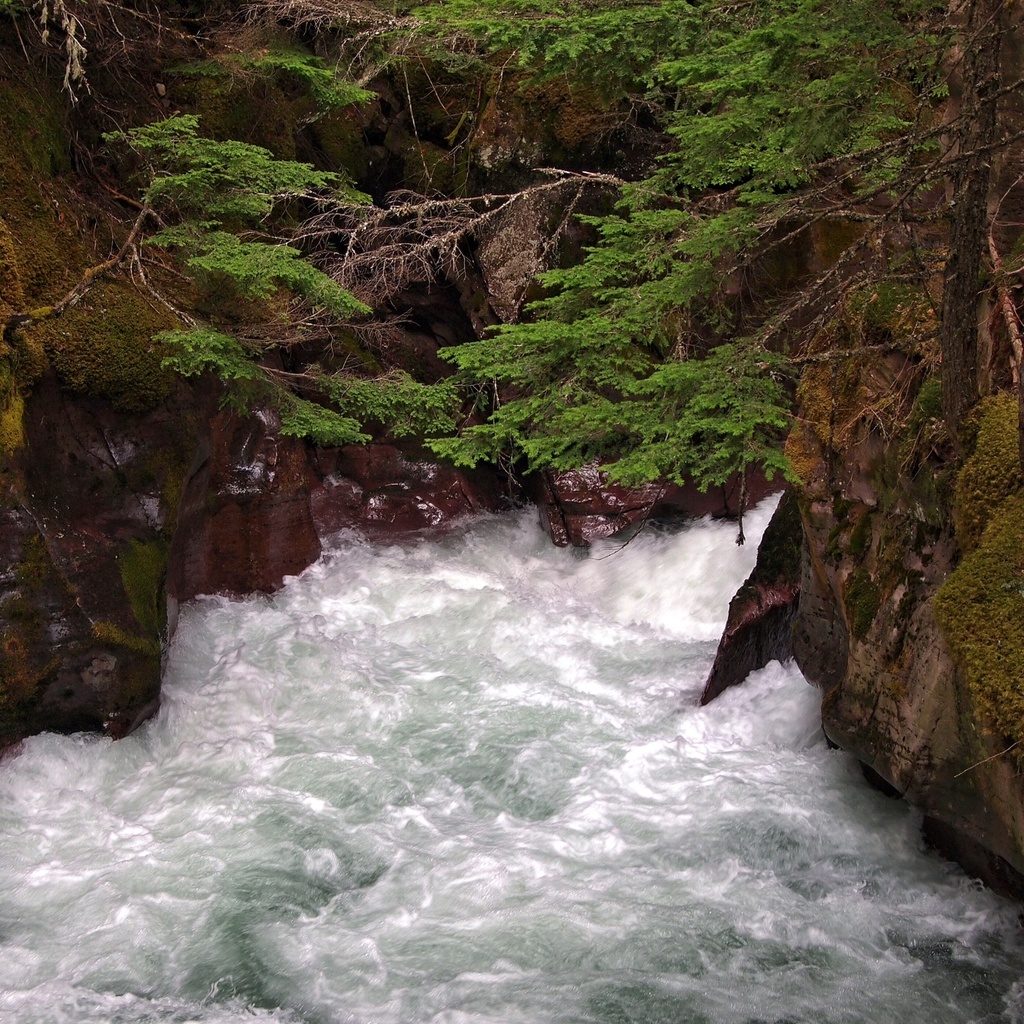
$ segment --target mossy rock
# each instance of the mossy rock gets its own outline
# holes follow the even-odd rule
[[[801,374],[797,390],[797,396],[802,418],[811,428],[821,444],[840,452],[846,449],[852,441],[852,428],[863,412],[861,380],[862,360],[849,358],[835,361],[808,363]]]
[[[1024,494],[1015,494],[1005,499],[993,513],[976,549],[967,555],[935,595],[934,610],[941,630],[961,668],[981,718],[1000,735],[1024,744]]]
[[[23,732],[24,717],[40,687],[59,667],[60,659],[54,655],[47,637],[47,615],[45,611],[45,594],[55,585],[54,568],[42,537],[35,533],[26,538],[18,560],[13,567],[12,580],[16,588],[0,605],[0,739]]]
[[[805,423],[798,420],[790,431],[786,438],[785,454],[790,468],[805,489],[809,487],[812,479],[822,464],[822,451],[821,446],[813,430]]]
[[[881,593],[878,586],[866,571],[857,570],[850,578],[845,591],[845,603],[852,635],[862,640],[867,634],[876,617],[881,601]]]
[[[786,490],[761,539],[758,549],[755,567],[733,600],[748,598],[756,600],[761,586],[771,587],[781,585],[799,586],[803,540],[803,529],[796,491]]]
[[[400,155],[403,161],[404,179],[406,186],[413,191],[429,196],[457,194],[458,190],[456,179],[459,168],[450,152],[432,143],[419,141],[411,137],[401,146]]]
[[[151,636],[159,636],[163,626],[163,585],[168,555],[167,545],[161,539],[145,542],[134,540],[118,555],[118,566],[125,593],[134,618],[143,631]]]
[[[69,169],[69,134],[65,121],[66,115],[62,99],[30,83],[0,82],[0,313],[8,313],[25,303],[38,303],[56,288],[66,288],[88,262],[88,254],[77,234],[75,220],[68,214],[72,199],[57,178]]]
[[[134,288],[115,282],[108,282],[95,287],[82,303],[70,309],[57,319],[40,324],[28,333],[38,336],[63,386],[74,392],[107,399],[120,411],[138,413],[150,411],[168,398],[174,387],[174,375],[160,366],[164,350],[152,339],[156,333],[176,326],[174,319],[165,311],[155,308]]]
[[[159,641],[153,638],[130,633],[118,626],[112,622],[100,620],[93,624],[93,634],[97,641],[110,647],[123,648],[134,653],[150,657],[159,657],[161,650]]]
[[[0,358],[0,454],[7,458],[11,457],[25,444],[24,414],[25,403],[8,359]]]
[[[25,306],[25,302],[15,242],[5,222],[0,218],[0,321],[8,319],[12,315],[23,310]]]
[[[847,546],[847,551],[850,556],[861,559],[869,549],[873,536],[873,525],[870,511],[865,511],[858,519],[851,532]]]
[[[273,81],[266,78],[248,81],[224,69],[222,74],[187,78],[180,81],[175,92],[200,118],[201,134],[219,140],[235,139],[263,147],[279,159],[296,160],[296,129],[300,120],[310,115],[309,104],[304,102],[299,111]]]
[[[0,84],[0,163],[14,157],[27,175],[36,179],[56,177],[70,169],[70,157],[69,144],[71,136],[66,123],[66,110],[59,96],[51,95],[29,84],[7,81]]]
[[[923,382],[916,397],[908,422],[908,431],[917,432],[932,423],[942,421],[943,417],[941,376],[931,376]]]
[[[364,180],[367,175],[369,168],[363,131],[357,114],[349,107],[329,112],[312,124],[309,129],[330,171],[344,173],[354,181]]]
[[[1018,409],[1016,399],[1006,393],[987,397],[976,412],[977,438],[973,454],[967,459],[957,479],[954,508],[954,521],[958,543],[963,551],[970,551],[977,545],[994,512],[1008,495],[1016,491],[1021,485],[1018,427]]]
[[[852,338],[867,343],[889,342],[913,346],[934,335],[938,327],[938,321],[933,302],[927,292],[919,286],[885,282],[881,282],[871,288],[855,293],[847,304],[846,319]]]
[[[833,218],[818,222],[811,230],[813,252],[824,268],[831,267],[855,244],[863,237],[866,229],[864,223],[841,218]]]
[[[14,630],[7,629],[0,632],[0,699],[4,708],[13,709],[33,697],[40,681],[40,674],[30,655],[25,642]]]

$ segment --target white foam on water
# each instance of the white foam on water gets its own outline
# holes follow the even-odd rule
[[[705,709],[695,706],[731,596],[750,570],[770,506],[753,513],[748,545],[738,549],[733,525],[705,521],[674,534],[645,532],[625,546],[605,541],[585,560],[551,547],[528,515],[484,519],[440,542],[376,547],[349,535],[274,598],[201,601],[181,616],[158,718],[119,744],[87,737],[38,736],[0,770],[0,1018],[30,1024],[224,1024],[245,1021],[321,1024],[622,1022],[686,1024],[1022,1021],[1017,912],[921,847],[917,814],[867,789],[849,757],[827,749],[818,726],[818,696],[792,665],[770,665]]]

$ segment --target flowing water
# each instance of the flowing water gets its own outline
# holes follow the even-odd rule
[[[174,642],[160,717],[125,741],[40,736],[0,769],[0,1020],[5,1024],[247,1022],[501,1024],[697,1024],[1024,1021],[1019,913],[922,848],[915,812],[866,788],[849,757],[828,749],[818,729],[818,696],[792,666],[771,665],[706,709],[695,705],[731,595],[751,566],[755,546],[737,549],[732,526],[704,522],[675,535],[645,533],[624,548],[604,544],[585,560],[551,547],[526,515],[482,520],[438,543],[376,548],[350,537],[273,599],[201,601],[185,614]]]

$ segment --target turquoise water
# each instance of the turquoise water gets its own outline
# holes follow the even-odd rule
[[[40,736],[0,769],[0,1019],[11,1024],[245,1022],[499,1024],[701,1024],[1024,1021],[1024,987],[1017,912],[922,847],[916,813],[867,789],[848,756],[828,750],[818,728],[818,695],[791,665],[773,664],[705,709],[695,706],[731,594],[750,568],[755,546],[736,547],[731,526],[704,522],[676,535],[645,533],[625,547],[602,545],[586,560],[552,548],[528,515],[480,520],[442,542],[378,548],[346,535],[324,559],[271,599],[200,601],[185,613],[171,652],[160,717],[125,741]]]

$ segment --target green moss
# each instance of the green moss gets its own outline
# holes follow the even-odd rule
[[[782,579],[791,579],[799,576],[803,538],[803,530],[796,493],[788,490],[784,495],[762,538],[758,551],[756,571],[757,578],[770,582]]]
[[[163,350],[152,340],[153,335],[175,324],[167,312],[153,308],[134,288],[115,282],[107,282],[95,287],[81,304],[70,309],[59,318],[34,328],[32,333],[39,332],[47,354],[63,385],[72,391],[110,400],[117,410],[139,414],[151,410],[169,397],[174,387],[174,376],[161,365]]]
[[[53,565],[43,537],[38,534],[33,534],[25,540],[21,558],[15,571],[15,577],[20,587],[31,593],[36,593],[45,585],[53,570]]]
[[[351,108],[343,108],[328,113],[310,126],[310,131],[326,161],[329,170],[345,172],[354,182],[364,179],[369,169],[363,132],[357,116]]]
[[[0,455],[10,459],[25,444],[24,417],[24,400],[6,362],[0,359]]]
[[[92,631],[95,639],[102,643],[116,647],[121,647],[139,654],[155,657],[160,656],[160,645],[158,641],[148,637],[131,634],[111,622],[99,621],[93,624]]]
[[[159,540],[144,542],[134,540],[118,555],[118,566],[126,596],[135,620],[147,634],[158,637],[163,627],[161,603],[167,559],[167,548],[164,542]]]
[[[34,83],[22,82],[0,81],[0,261],[0,306],[7,305],[7,313],[24,303],[40,304],[46,294],[68,286],[89,257],[76,233],[76,222],[70,214],[72,199],[57,178],[69,169],[68,146],[70,136],[65,123],[65,106],[59,95],[51,95]]]
[[[939,421],[943,420],[941,377],[933,376],[925,380],[916,397],[908,422],[908,430],[916,432],[934,421]]]
[[[161,539],[145,542],[133,540],[118,554],[117,563],[122,583],[129,607],[141,633],[130,632],[114,622],[103,620],[94,623],[92,629],[94,638],[103,643],[128,650],[149,657],[158,657],[160,653],[160,638],[164,624],[163,585],[167,559],[167,546]]]
[[[918,552],[937,532],[946,529],[952,517],[955,465],[950,461],[951,453],[948,436],[941,410],[941,383],[938,377],[929,377],[922,383],[906,416],[893,424],[894,439],[885,445],[872,467],[871,484],[877,496],[877,509],[883,513],[882,539],[894,536],[891,526],[892,519],[909,520],[898,529],[899,543],[912,546]],[[911,540],[908,530],[912,530],[919,539]]]
[[[191,425],[178,420],[174,437],[169,436],[167,446],[151,450],[143,460],[141,478],[132,485],[142,492],[151,493],[155,491],[159,493],[164,513],[163,535],[170,537],[173,533],[183,492],[185,479],[189,469],[194,448],[194,439],[187,427]]]
[[[271,151],[276,158],[290,160],[296,159],[295,131],[299,119],[309,115],[309,102],[302,103],[301,110],[293,110],[292,105],[277,85],[270,79],[247,80],[225,67],[221,67],[222,74],[190,77],[176,86],[176,93],[200,117],[203,135],[219,140],[234,139],[261,146]]]
[[[824,549],[824,557],[828,560],[837,564],[843,552],[841,540],[844,530],[844,526],[841,522],[833,527],[829,531]]]
[[[853,427],[863,413],[864,399],[861,381],[864,359],[848,358],[834,361],[808,364],[804,367],[798,386],[797,395],[801,416],[822,445],[830,447],[837,452],[845,451],[853,439]]]
[[[931,334],[937,326],[935,311],[930,297],[921,287],[883,282],[856,294],[849,303],[848,317],[855,332],[870,341],[892,340],[896,342],[907,341],[914,342]]]
[[[410,138],[402,148],[401,155],[404,162],[404,179],[408,188],[426,195],[451,194],[457,192],[455,180],[456,165],[452,156],[448,151],[430,142],[423,142]]]
[[[1017,419],[1017,401],[1009,395],[1001,394],[987,397],[979,407],[977,416],[978,430],[975,450],[965,463],[957,479],[954,507],[954,521],[958,543],[964,552],[972,550],[978,543],[993,514],[1007,496],[1017,490],[1021,484]]]
[[[813,228],[813,250],[824,267],[833,266],[843,254],[865,234],[865,227],[863,223],[842,219],[828,219],[820,222]]]
[[[0,633],[0,692],[8,706],[17,706],[33,696],[41,676],[34,665],[23,640],[14,630],[8,629]]]
[[[787,436],[785,447],[785,455],[793,473],[806,491],[810,487],[810,483],[822,463],[822,452],[820,444],[810,426],[801,420],[797,420]]]
[[[0,320],[5,320],[10,316],[24,308],[25,301],[14,240],[5,222],[0,218]]]
[[[851,632],[857,639],[863,639],[868,632],[877,614],[880,603],[880,590],[866,571],[858,570],[853,573],[846,588],[845,601]]]
[[[870,512],[865,512],[860,517],[851,532],[847,548],[848,553],[852,556],[859,558],[863,556],[870,546],[873,534],[872,525],[872,518]]]
[[[1000,734],[1024,744],[1024,495],[1016,494],[1004,500],[992,516],[979,544],[947,579],[934,598],[935,617],[962,671],[981,717]]]
[[[31,86],[13,82],[2,82],[0,86],[0,109],[3,125],[0,134],[16,144],[26,171],[34,178],[51,178],[66,172],[70,167],[69,143],[71,136],[66,124],[66,113],[59,96],[48,95]]]
[[[756,563],[753,571],[737,593],[737,598],[746,596],[756,597],[761,586],[773,586],[781,584],[794,584],[799,581],[803,540],[803,530],[796,493],[790,489],[783,496],[777,509],[763,535],[758,549]]]

